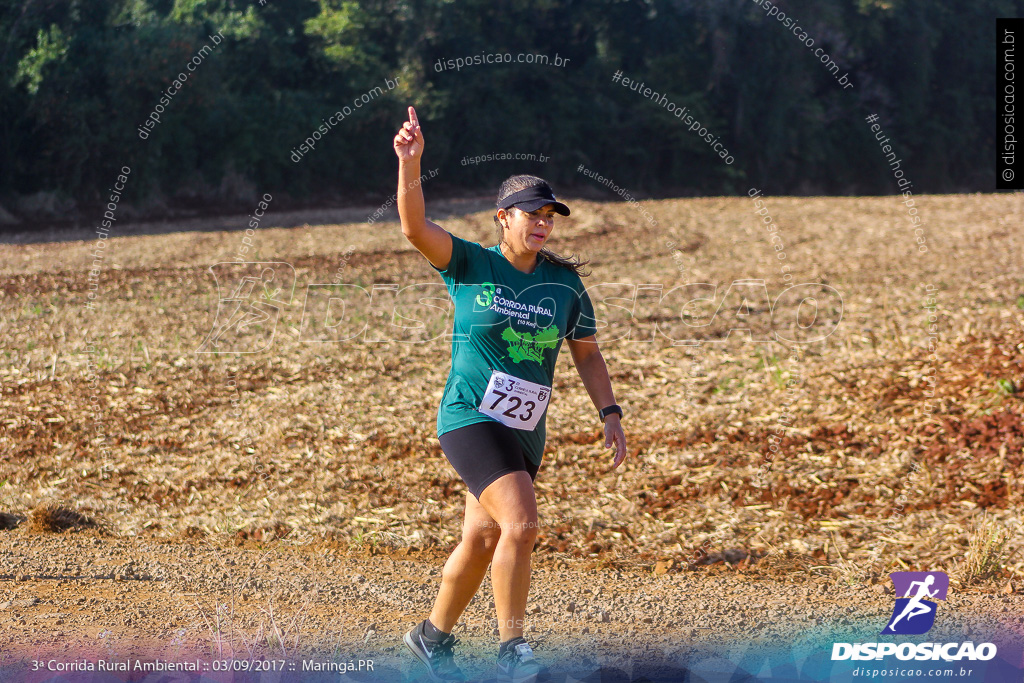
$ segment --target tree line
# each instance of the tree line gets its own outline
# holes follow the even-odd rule
[[[512,172],[535,172],[561,187],[609,193],[576,170],[583,164],[639,195],[740,194],[755,186],[773,194],[868,194],[898,191],[865,116],[876,115],[917,192],[992,191],[995,179],[995,17],[1022,16],[1020,0],[533,0],[249,0],[6,0],[0,4],[0,199],[8,208],[41,191],[79,208],[104,204],[122,167],[132,168],[125,201],[154,207],[231,205],[271,192],[285,204],[356,200],[390,194],[396,173],[391,141],[409,103],[418,107],[427,141],[426,162],[439,173],[430,183],[437,192],[491,191]]]

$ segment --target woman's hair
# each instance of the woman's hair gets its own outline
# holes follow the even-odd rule
[[[554,194],[552,189],[546,181],[536,176],[523,174],[511,176],[502,183],[498,191],[497,200],[499,204],[506,198],[516,192],[532,187],[539,186]],[[545,247],[539,252],[542,257],[552,263],[571,270],[579,276],[584,277],[590,275],[583,268],[590,260],[583,260],[575,253],[570,257],[562,256]],[[498,244],[504,242],[504,230],[496,213],[493,219],[497,229]],[[513,209],[520,210],[516,207],[511,207],[509,211]]]

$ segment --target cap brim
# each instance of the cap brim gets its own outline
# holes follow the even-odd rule
[[[513,205],[526,212],[531,212],[548,205],[553,205],[555,212],[564,216],[570,216],[570,209],[563,203],[544,198],[537,198],[539,199],[530,200],[517,203]]]

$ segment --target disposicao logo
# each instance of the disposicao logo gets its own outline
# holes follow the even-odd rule
[[[890,575],[897,597],[891,620],[880,634],[920,635],[928,632],[933,626],[938,604],[929,598],[945,601],[947,595],[949,580],[945,572],[895,572]]]
[[[936,600],[946,600],[949,580],[945,572],[895,572],[890,575],[897,597],[892,615],[881,635],[919,635],[928,632],[934,624],[937,608]],[[887,656],[894,655],[901,660],[987,661],[995,657],[997,649],[993,643],[983,643],[975,646],[973,642],[955,643],[834,643],[831,660],[880,660]]]

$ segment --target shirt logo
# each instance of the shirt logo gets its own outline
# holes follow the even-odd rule
[[[516,363],[527,361],[533,361],[539,363],[543,361],[543,350],[548,349],[553,349],[557,347],[560,336],[556,325],[552,325],[546,328],[539,330],[535,333],[525,332],[516,332],[511,325],[502,332],[501,338],[508,343],[508,355]]]
[[[483,291],[481,294],[476,296],[476,303],[481,306],[486,308],[490,306],[493,300],[495,288],[495,284],[488,282],[482,283]]]

